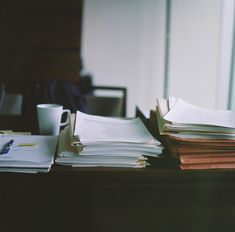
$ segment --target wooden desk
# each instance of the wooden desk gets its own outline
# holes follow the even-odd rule
[[[0,197],[1,201],[0,222],[0,231],[119,231],[201,231],[213,231],[231,229],[235,228],[235,171],[214,170],[206,171],[181,171],[171,167],[165,160],[158,160],[152,167],[141,170],[88,168],[74,169],[62,167],[54,167],[50,173],[41,174],[0,173],[1,186]]]

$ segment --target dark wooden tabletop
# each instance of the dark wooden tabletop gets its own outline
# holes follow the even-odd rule
[[[0,195],[1,208],[0,215],[0,231],[38,231],[46,231],[45,229],[56,231],[158,231],[170,231],[174,230],[185,231],[212,231],[226,229],[235,229],[235,170],[220,170],[182,171],[167,159],[154,159],[151,166],[143,169],[109,168],[74,168],[54,165],[49,173],[30,174],[16,173],[0,173],[1,188]]]

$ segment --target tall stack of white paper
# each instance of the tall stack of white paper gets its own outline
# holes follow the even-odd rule
[[[157,156],[161,153],[163,148],[160,143],[160,142],[153,138],[140,119],[136,118],[129,119],[104,117],[85,114],[80,112],[77,112],[75,121],[71,123],[70,127],[66,127],[61,133],[59,143],[58,155],[55,162],[59,164],[69,165],[81,167],[101,166],[104,167],[129,167],[138,168],[145,167],[147,164],[147,156]]]

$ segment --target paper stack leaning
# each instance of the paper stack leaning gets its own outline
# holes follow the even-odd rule
[[[172,97],[168,99],[158,99],[156,111],[157,124],[160,136],[164,137],[165,144],[171,156],[179,160],[181,169],[220,169],[235,168],[235,116],[233,112],[228,110],[215,110],[199,107],[188,103],[181,99]]]
[[[161,153],[163,148],[160,143],[151,135],[139,118],[131,118],[133,119],[121,118],[105,117],[86,114],[78,111],[75,115],[71,114],[71,120],[70,125],[66,127],[61,131],[59,140],[58,153],[57,157],[55,161],[57,164],[68,165],[75,167],[116,167],[139,168],[144,168],[148,163],[148,156],[157,156]]]

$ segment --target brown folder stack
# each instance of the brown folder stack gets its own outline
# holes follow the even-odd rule
[[[235,168],[235,116],[232,111],[226,110],[212,110],[192,105],[181,99],[173,98],[168,99],[159,99],[157,102],[156,115],[159,134],[164,138],[165,145],[167,148],[171,156],[179,160],[181,170],[182,169],[228,169]]]

